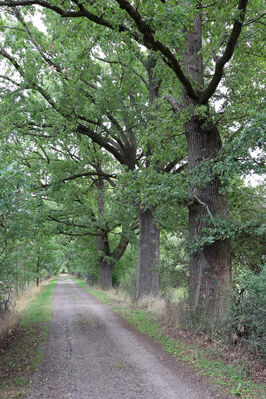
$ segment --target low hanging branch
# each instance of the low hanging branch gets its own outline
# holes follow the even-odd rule
[[[102,177],[107,179],[116,178],[116,176],[115,175],[107,174],[103,172],[97,173],[99,172],[83,172],[85,173],[81,173],[70,176],[57,181],[52,183],[42,185],[43,188],[47,188],[53,185],[66,182],[66,181],[75,180],[75,179],[84,177],[93,176]]]
[[[69,222],[64,220],[57,219],[56,217],[50,215],[48,218],[51,221],[71,227],[76,227],[86,229],[89,227],[87,226],[78,224],[73,222]],[[74,233],[66,231],[64,231],[60,228],[59,227],[58,234],[61,234],[73,236],[81,236],[79,237],[86,236],[101,236],[101,233],[97,232],[89,232],[89,231],[82,233]]]

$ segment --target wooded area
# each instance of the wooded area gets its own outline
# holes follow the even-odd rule
[[[203,328],[215,322],[228,324],[228,334],[245,335],[246,341],[261,351],[266,351],[263,337],[265,266],[263,213],[264,209],[264,132],[265,120],[264,101],[263,52],[265,25],[262,1],[136,0],[84,1],[0,0],[0,97],[1,166],[0,171],[0,311],[5,312],[18,292],[32,282],[64,270],[86,279],[92,284],[98,283],[102,288],[119,287],[137,300],[145,296],[172,295],[180,288],[185,292],[187,319],[193,320],[195,328]],[[240,322],[244,331],[237,330]]]

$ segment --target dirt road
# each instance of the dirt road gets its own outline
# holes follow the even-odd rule
[[[79,399],[213,399],[217,397],[213,390],[208,386],[198,381],[196,377],[169,355],[163,352],[159,346],[130,327],[106,306],[100,303],[83,290],[69,278],[60,276],[53,301],[53,313],[50,334],[43,363],[40,369],[33,378],[33,390],[27,399],[62,399],[66,398]]]

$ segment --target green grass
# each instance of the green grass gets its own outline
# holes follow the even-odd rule
[[[224,364],[219,358],[219,353],[207,352],[194,345],[186,345],[167,336],[158,322],[154,321],[154,317],[151,312],[139,309],[129,309],[118,303],[114,298],[109,296],[107,292],[93,288],[89,288],[87,284],[80,280],[73,278],[75,282],[93,296],[103,303],[110,304],[115,312],[116,312],[129,323],[142,333],[153,338],[158,343],[162,346],[165,351],[173,355],[176,359],[184,362],[194,369],[200,374],[208,377],[213,384],[234,395],[243,399],[261,399],[265,397],[265,388],[262,384],[257,384],[248,378],[244,365],[236,365]]]
[[[23,313],[22,312],[20,324],[23,327],[36,323],[42,323],[49,322],[51,318],[52,307],[51,304],[57,282],[57,278],[48,283],[40,293],[36,300],[32,301]]]
[[[51,304],[57,282],[57,278],[48,283],[41,291],[37,298],[28,304],[27,308],[22,312],[18,326],[14,330],[11,335],[7,336],[2,343],[0,370],[0,399],[8,398],[13,399],[18,398],[22,398],[26,395],[30,385],[30,377],[43,360],[43,349],[48,337],[49,329],[49,322],[51,318]]]
[[[173,295],[175,299],[183,299],[187,293],[187,289],[183,287],[181,287],[173,289]]]
[[[121,307],[113,309],[117,312],[128,322],[136,327],[140,332],[153,338],[157,343],[161,344],[165,351],[172,354],[176,358],[187,363],[195,369],[201,374],[209,377],[212,383],[216,385],[221,386],[227,391],[235,395],[240,395],[242,399],[247,399],[264,398],[265,391],[263,386],[255,383],[249,379],[242,365],[231,365],[223,364],[217,357],[217,353],[207,352],[194,346],[186,345],[166,336],[163,332],[160,325],[152,320],[151,311],[123,309]]]
[[[115,299],[111,297],[110,296],[106,291],[102,291],[102,290],[89,287],[87,283],[72,276],[70,276],[73,281],[75,282],[82,288],[91,295],[93,296],[101,302],[107,304],[111,304],[115,302]]]

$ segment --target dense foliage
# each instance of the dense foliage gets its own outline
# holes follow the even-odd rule
[[[0,223],[1,244],[0,251],[0,302],[16,289],[41,276],[64,268],[106,288],[120,283],[136,299],[144,295],[163,293],[181,286],[188,290],[190,307],[196,313],[203,311],[211,317],[224,318],[233,289],[245,281],[248,287],[233,313],[234,320],[240,319],[247,300],[255,305],[254,282],[263,269],[263,187],[260,176],[264,173],[263,152],[265,117],[263,109],[263,26],[262,1],[240,0],[233,5],[228,1],[139,1],[114,0],[105,5],[101,2],[15,1],[1,1],[0,35],[2,42],[0,49],[1,72],[0,79],[1,154],[4,161],[1,166]],[[260,336],[260,332],[252,321],[246,319],[246,330]]]

